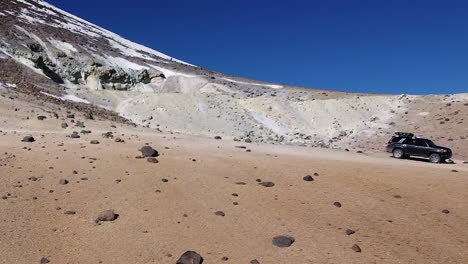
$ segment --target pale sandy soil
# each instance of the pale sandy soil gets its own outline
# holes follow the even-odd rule
[[[24,105],[15,113],[6,102],[1,105],[0,130],[0,195],[8,199],[0,199],[0,263],[38,263],[43,256],[53,263],[175,263],[178,257],[187,250],[198,251],[205,259],[205,263],[248,263],[255,258],[261,263],[463,263],[468,259],[468,165],[461,162],[436,165],[414,160],[396,160],[383,153],[371,155],[321,149],[253,144],[178,135],[156,134],[148,130],[134,129],[117,124],[117,128],[110,128],[111,122],[85,120],[86,127],[93,132],[76,139],[65,137],[79,128],[60,129],[61,120],[50,116],[44,121],[35,120],[42,110],[31,113]],[[144,159],[137,159],[138,151],[147,142],[161,153],[158,164],[149,163]],[[112,209],[119,214],[118,220],[97,225],[94,221],[100,211]],[[279,235],[293,236],[296,241],[290,248],[279,248],[272,245],[272,238]],[[102,138],[101,133],[113,130],[125,143]],[[37,139],[35,143],[22,143],[21,138],[30,133]],[[276,186],[269,188],[258,185],[256,179],[274,182]],[[305,175],[319,173],[311,183],[302,180]],[[355,243],[361,247],[362,253],[354,252],[351,248]],[[59,185],[59,179],[69,179],[69,185]],[[352,235],[345,235],[346,228],[357,232]],[[252,153],[234,146],[245,145]],[[225,217],[215,215],[215,211],[224,211]],[[97,146],[89,144],[94,139],[101,141]],[[63,214],[69,210],[77,211],[75,215]],[[342,203],[341,209],[332,204],[337,201]],[[31,176],[39,177],[37,181],[28,180]],[[450,214],[441,213],[446,208]],[[60,119],[66,115],[59,112]],[[21,120],[30,115],[30,120]]]

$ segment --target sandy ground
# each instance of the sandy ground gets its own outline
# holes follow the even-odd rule
[[[59,113],[60,119],[54,119],[49,113],[47,120],[39,121],[34,117],[43,113],[38,110],[32,113],[24,108],[15,112],[6,104],[2,104],[0,122],[0,197],[0,263],[39,263],[42,257],[53,263],[175,263],[179,256],[189,249],[200,253],[207,263],[250,263],[254,258],[263,263],[467,263],[468,211],[468,165],[461,162],[437,165],[415,160],[395,160],[384,154],[366,154],[288,146],[252,144],[179,135],[156,134],[147,130],[124,127],[110,128],[111,122],[85,120],[85,126],[93,132],[78,139],[66,137],[75,129],[69,119],[64,120],[71,126],[66,129],[59,128],[65,113]],[[157,164],[136,158],[146,142],[162,153]],[[94,223],[98,213],[108,209],[114,209],[120,218],[112,222]],[[279,235],[293,236],[296,242],[289,247],[281,248],[272,245],[272,238]],[[125,144],[102,138],[101,133],[113,130],[115,136],[124,139]],[[274,182],[275,186],[268,188],[258,184],[257,179]],[[23,143],[21,138],[31,133],[37,142]],[[360,254],[350,249],[355,243],[362,248]],[[315,181],[307,182],[301,178],[311,174]],[[60,186],[59,179],[69,179],[69,184]],[[92,139],[100,140],[100,145],[89,144]],[[355,230],[353,235],[344,234],[346,229]],[[216,211],[223,211],[225,216],[214,215]],[[342,204],[341,209],[333,205],[337,201]],[[65,214],[66,211],[76,211],[74,215]],[[23,120],[26,115],[31,116],[31,120]],[[235,147],[241,145],[252,151]],[[449,210],[448,215],[441,212],[445,209]],[[29,177],[38,177],[36,182]]]

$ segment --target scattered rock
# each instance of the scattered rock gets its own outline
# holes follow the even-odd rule
[[[334,202],[333,204],[334,206],[339,208],[342,207],[341,203],[339,202]]]
[[[251,259],[250,264],[260,264],[260,262],[256,259],[252,260]]]
[[[114,137],[112,132],[107,132],[102,134],[103,138],[111,139],[115,138]]]
[[[272,187],[276,185],[272,182],[262,182],[258,184],[261,185],[265,187]]]
[[[47,119],[47,117],[45,116],[41,116],[43,115],[37,117],[37,119],[41,121]]]
[[[22,140],[22,142],[35,142],[35,141],[34,137],[30,136],[25,136]]]
[[[151,147],[149,146],[145,146],[143,147],[138,151],[142,151],[141,152],[144,158],[145,157],[155,157],[159,156],[159,155],[158,151],[157,151]]]
[[[64,185],[68,184],[70,182],[66,179],[61,179],[60,181],[59,179],[59,184]]]
[[[351,235],[355,233],[355,231],[350,229],[346,229],[345,231],[346,235]]]
[[[295,241],[296,240],[292,237],[286,236],[277,236],[272,239],[273,246],[274,245],[278,247],[288,247],[292,245]]]
[[[223,216],[224,218],[225,214],[223,211],[216,211],[214,214],[218,216]]]
[[[441,211],[443,212],[441,213],[448,214],[451,212],[449,210],[445,209]]]
[[[61,124],[62,129],[63,127],[64,129],[68,127],[68,124],[64,122]]]
[[[47,258],[43,257],[42,259],[41,257],[40,263],[42,264],[46,264],[50,262]]]
[[[308,175],[302,178],[304,179],[302,180],[307,181],[313,181],[314,180],[312,176]]]
[[[79,121],[77,121],[75,125],[77,127],[85,128],[85,126],[83,122]]]
[[[215,136],[214,139],[219,140],[223,139],[222,138],[221,136]]]
[[[359,253],[360,251],[361,253],[361,247],[360,249],[359,245],[355,244],[351,247],[352,250]]]
[[[80,138],[80,134],[79,136],[78,132],[74,131],[70,136],[72,138]]]
[[[90,113],[85,113],[84,115],[85,119],[92,120],[94,120],[94,118],[92,114]]]
[[[96,222],[105,221],[114,221],[120,216],[117,214],[112,210],[107,210],[100,213],[99,214],[96,220]]]
[[[98,144],[101,143],[97,140],[92,140],[91,139],[90,144]]]
[[[65,211],[64,214],[69,215],[75,215],[76,213],[76,211],[74,211],[68,210],[70,211]]]
[[[156,158],[152,157],[149,157],[148,159],[147,157],[147,161],[151,163],[159,163],[159,162]]]
[[[197,252],[191,251],[187,251],[177,260],[176,264],[201,264],[203,263],[203,259]]]

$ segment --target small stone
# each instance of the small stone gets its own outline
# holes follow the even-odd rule
[[[176,264],[201,264],[203,263],[203,259],[197,252],[191,251],[187,251],[177,260]]]
[[[163,178],[162,181],[163,182],[167,183],[169,180],[165,178]]]
[[[22,142],[27,142],[32,143],[30,142],[35,142],[35,141],[34,137],[30,136],[25,136],[22,140]]]
[[[351,235],[355,233],[355,231],[350,229],[346,229],[345,233],[347,234],[345,235]]]
[[[314,180],[312,176],[308,175],[302,178],[304,179],[302,180],[307,181],[313,181]]]
[[[265,187],[272,187],[276,185],[272,182],[263,182],[258,184],[261,185]]]
[[[149,157],[148,159],[147,157],[147,161],[151,163],[159,163],[159,162],[156,158],[152,157]]]
[[[64,129],[68,127],[68,124],[64,122],[61,124],[62,129],[63,127]]]
[[[215,136],[214,139],[219,140],[223,139],[222,138],[221,136]]]
[[[69,215],[74,215],[77,213],[74,211],[68,210],[70,211],[65,211],[64,214]]]
[[[97,140],[92,140],[91,139],[90,144],[98,144],[101,143]]]
[[[260,264],[260,262],[256,259],[252,260],[251,259],[250,264]]]
[[[449,210],[445,209],[441,211],[443,212],[441,213],[448,214],[451,212]]]
[[[339,202],[334,202],[333,204],[334,206],[339,208],[342,207],[341,203]]]
[[[46,264],[50,262],[47,258],[43,257],[42,259],[41,257],[40,263],[42,264]]]
[[[215,215],[219,216],[223,216],[224,218],[225,214],[223,211],[218,211],[214,213]]]
[[[107,210],[100,213],[99,214],[96,220],[96,222],[105,221],[115,221],[118,217],[120,215],[116,214],[113,210]]]
[[[358,252],[358,253],[362,251],[360,247],[356,244],[354,244],[351,248],[353,251]]]
[[[278,247],[288,247],[292,245],[295,241],[296,240],[292,237],[286,236],[277,236],[272,239],[273,246],[274,245]]]
[[[149,146],[145,146],[143,147],[138,151],[142,151],[141,152],[144,158],[145,157],[155,157],[159,156],[159,155],[158,151],[157,151],[151,147]]]
[[[68,184],[70,182],[66,179],[61,179],[60,181],[59,179],[59,184],[64,185]]]
[[[47,119],[47,117],[45,116],[41,116],[43,115],[37,117],[37,119],[41,121]]]
[[[80,138],[80,134],[79,136],[78,132],[74,131],[70,136],[72,138]]]
[[[229,260],[229,258],[225,256],[224,257],[223,256],[221,260],[223,261],[225,261]]]

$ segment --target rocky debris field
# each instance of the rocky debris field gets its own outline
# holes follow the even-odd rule
[[[386,155],[253,143],[243,143],[231,140],[196,137],[173,133],[156,133],[152,130],[98,118],[85,112],[71,111],[56,105],[0,97],[0,149],[0,254],[4,263],[252,263],[461,263],[468,258],[466,247],[468,216],[466,205],[468,201],[468,165],[456,160],[456,164],[433,164],[412,160],[395,160]]]

